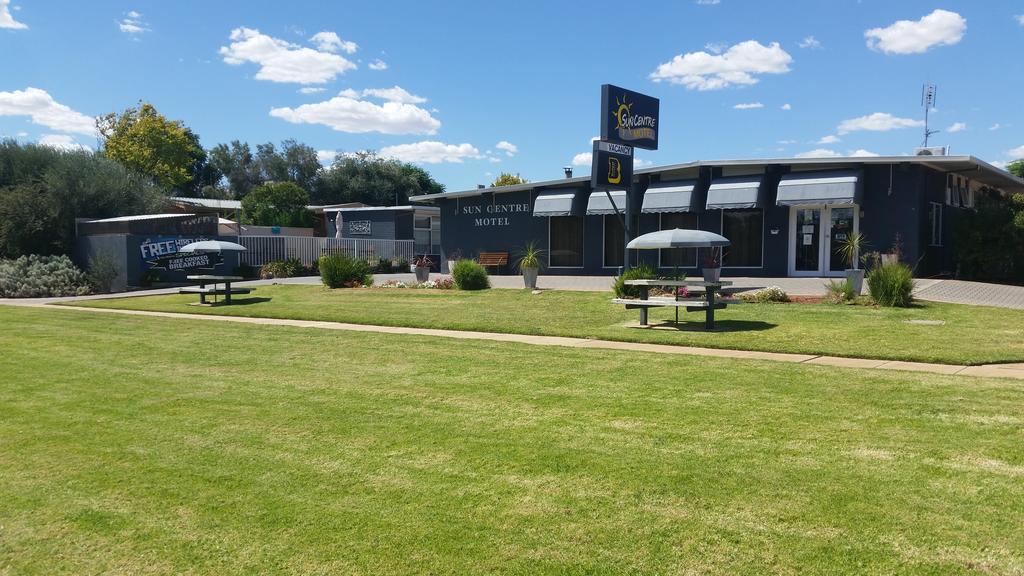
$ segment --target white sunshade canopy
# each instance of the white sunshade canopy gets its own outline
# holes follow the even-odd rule
[[[179,249],[179,252],[238,252],[247,250],[246,246],[231,242],[215,240],[208,240],[188,244]]]
[[[694,190],[697,184],[696,180],[662,183],[650,186],[645,193],[642,208],[642,213],[659,213],[688,212],[693,210],[692,202]]]
[[[607,215],[616,214],[616,207],[620,213],[624,213],[626,209],[627,193],[623,190],[606,191],[593,191],[589,196],[586,215]],[[611,196],[611,201],[609,201],[609,193]]]
[[[580,215],[576,210],[576,197],[579,191],[574,189],[566,190],[552,190],[539,193],[535,200],[533,214],[533,216],[561,216]]]
[[[795,173],[784,175],[778,184],[777,205],[812,205],[851,204],[860,203],[861,189],[859,171],[840,171]]]
[[[730,245],[730,241],[721,235],[701,230],[675,228],[668,230],[663,230],[642,235],[634,239],[627,244],[628,249],[657,249],[680,248],[718,247]]]
[[[707,196],[707,209],[746,209],[759,207],[759,196],[763,175],[746,176],[721,178],[712,181]]]

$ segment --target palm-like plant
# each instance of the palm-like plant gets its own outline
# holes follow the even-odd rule
[[[540,249],[532,242],[526,244],[520,253],[516,265],[521,270],[526,268],[537,269],[541,268],[542,260],[542,255],[546,252]]]
[[[864,235],[859,232],[849,232],[843,240],[838,241],[837,246],[837,251],[840,256],[849,263],[850,269],[857,269],[857,265],[859,254],[868,244]]]

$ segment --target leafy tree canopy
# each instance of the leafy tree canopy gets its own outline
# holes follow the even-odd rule
[[[497,187],[515,185],[528,183],[529,181],[518,174],[514,174],[503,172],[501,172],[491,185],[491,187]]]
[[[309,203],[309,194],[293,182],[274,182],[260,185],[252,189],[242,200],[243,217],[246,223],[264,226],[308,226],[310,222],[310,215],[306,207]]]
[[[194,182],[197,174],[205,163],[206,154],[199,144],[198,137],[180,121],[172,121],[162,115],[150,103],[141,103],[137,108],[129,108],[120,113],[110,113],[97,119],[97,127],[103,139],[103,154],[134,170],[151,176],[161,185],[171,188],[182,188]]]
[[[1011,173],[1020,178],[1024,178],[1024,159],[1020,160],[1017,160],[1008,164],[1006,169]]]
[[[361,202],[372,205],[401,205],[407,203],[410,196],[443,192],[445,188],[420,167],[393,159],[381,158],[371,151],[336,156],[333,165],[321,173],[318,185],[313,192],[313,202],[319,204],[329,204],[351,202]]]

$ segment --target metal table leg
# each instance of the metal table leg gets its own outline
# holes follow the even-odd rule
[[[706,288],[707,305],[706,314],[705,328],[709,330],[715,327],[714,321],[715,301],[715,289],[710,286]]]
[[[645,306],[640,308],[640,326],[648,326],[648,308]],[[649,286],[641,286],[641,300],[645,301],[649,299]]]

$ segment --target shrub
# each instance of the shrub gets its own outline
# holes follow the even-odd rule
[[[264,279],[279,278],[288,278],[302,275],[305,270],[305,268],[300,260],[293,258],[285,260],[269,262],[263,265],[260,270],[260,278]]]
[[[781,303],[790,302],[788,295],[784,290],[777,286],[770,286],[751,292],[744,293],[739,296],[746,302],[757,303],[766,303],[777,302]]]
[[[869,292],[873,300],[879,305],[889,307],[906,307],[911,304],[914,285],[911,268],[905,264],[896,262],[879,265],[872,269],[867,277]]]
[[[653,267],[648,264],[640,264],[623,272],[620,276],[617,277],[613,285],[613,289],[616,297],[623,298],[639,298],[641,293],[640,288],[633,286],[628,286],[624,283],[628,280],[645,279],[650,279],[655,278],[656,273]]]
[[[834,304],[841,304],[854,301],[857,296],[849,280],[833,280],[826,283],[825,286],[827,291],[825,301]]]
[[[92,291],[98,293],[110,293],[113,282],[118,276],[120,272],[114,257],[109,254],[98,254],[90,260],[89,267],[86,274],[88,283]]]
[[[67,256],[47,256],[29,255],[13,260],[0,260],[0,297],[15,298],[31,298],[86,295],[90,292],[89,283],[85,273],[76,267]]]
[[[490,284],[487,272],[480,264],[472,260],[464,259],[456,262],[452,275],[455,285],[461,290],[480,290],[489,288]]]
[[[390,259],[379,258],[374,267],[374,273],[385,274],[390,274],[394,272],[394,264]]]
[[[357,260],[342,254],[330,254],[319,257],[318,265],[323,284],[329,288],[352,287],[371,285],[373,280],[370,267],[365,260]]]

